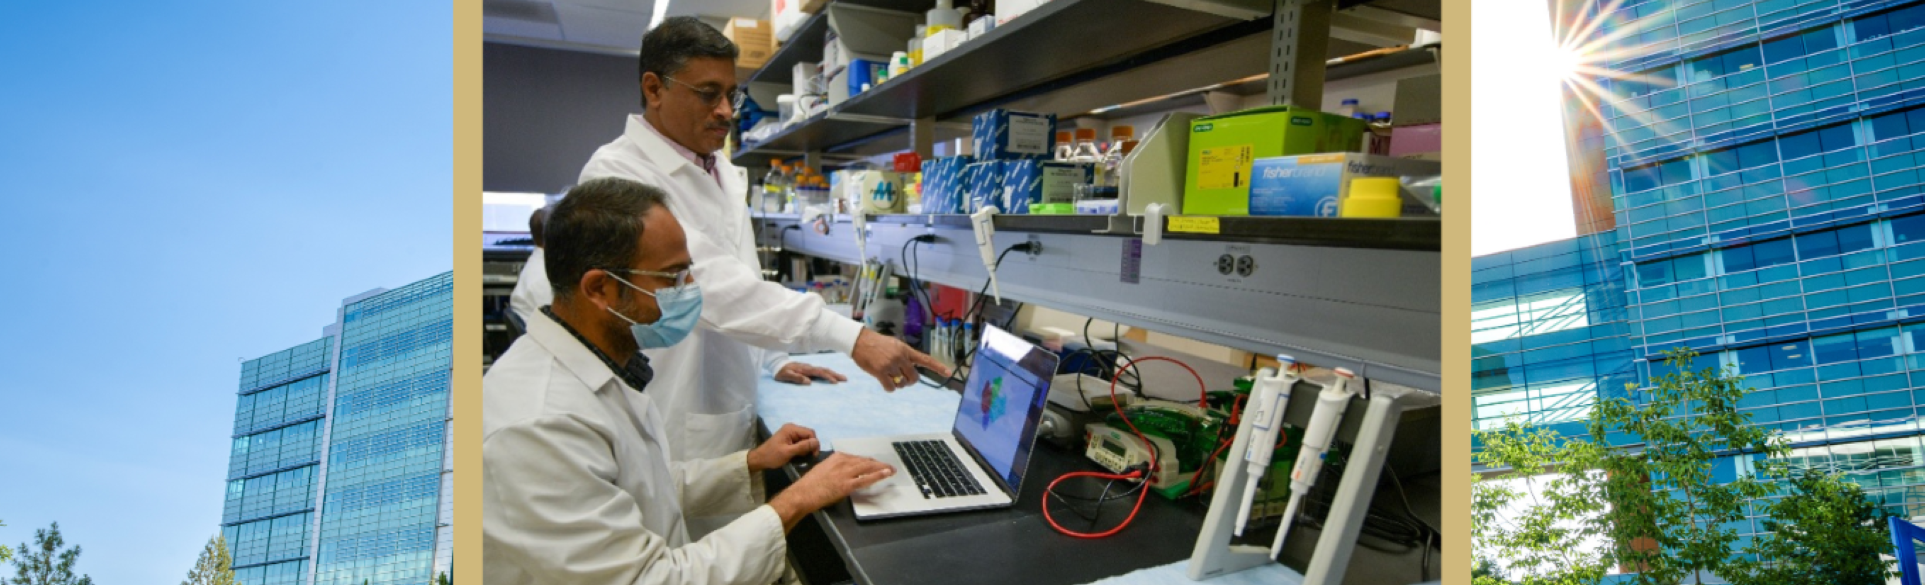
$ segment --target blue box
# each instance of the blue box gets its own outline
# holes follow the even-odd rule
[[[1004,161],[991,160],[968,165],[965,172],[969,173],[972,180],[968,189],[967,213],[973,213],[987,206],[996,206],[1001,208],[1001,198],[1004,182]]]
[[[1074,189],[1076,184],[1087,184],[1093,182],[1093,168],[1090,164],[1058,161],[1026,160],[1004,161],[1004,176],[1003,193],[1000,205],[1005,213],[1027,214],[1032,204],[1053,203],[1069,204],[1074,202]]]
[[[922,214],[946,214],[963,213],[961,174],[964,167],[973,162],[973,157],[966,156],[944,157],[925,162],[924,180],[922,195]]]
[[[994,109],[976,115],[972,120],[973,153],[978,160],[1046,160],[1054,155],[1057,122],[1054,114],[1042,114]]]

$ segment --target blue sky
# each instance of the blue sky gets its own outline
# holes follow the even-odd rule
[[[9,252],[0,274],[0,455],[0,541],[15,546],[56,520],[68,541],[84,547],[78,568],[103,584],[179,582],[206,541],[218,530],[240,357],[250,359],[317,338],[343,298],[376,287],[395,287],[451,269],[451,7],[443,2],[233,2],[22,3],[0,23],[0,198]]]

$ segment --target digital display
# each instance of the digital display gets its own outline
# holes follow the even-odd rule
[[[1104,449],[1118,456],[1126,456],[1126,451],[1121,444],[1113,442],[1109,440],[1105,440],[1101,442]]]
[[[986,327],[976,354],[976,362],[969,372],[952,431],[962,444],[983,460],[994,474],[1013,492],[1019,488],[1036,434],[1036,425],[1046,400],[1049,381],[1057,366],[1055,355],[996,327]]]

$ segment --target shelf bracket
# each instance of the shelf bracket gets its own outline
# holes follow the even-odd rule
[[[933,145],[935,141],[936,119],[932,116],[912,120],[909,125],[910,141],[910,149],[915,152],[924,160],[935,160]]]
[[[1275,0],[1267,96],[1270,105],[1287,105],[1320,111],[1330,33],[1331,0]]]

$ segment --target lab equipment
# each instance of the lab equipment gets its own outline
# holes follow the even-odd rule
[[[1341,104],[1336,114],[1347,118],[1356,116],[1359,112],[1359,100],[1355,98],[1346,98],[1341,100]]]
[[[977,366],[970,369],[950,433],[836,440],[836,451],[874,458],[906,471],[851,495],[850,500],[858,520],[1002,507],[1014,504],[1026,475],[1041,415],[1058,356],[992,325],[977,349]]]
[[[1180,481],[1181,477],[1177,446],[1168,438],[1146,434],[1140,438],[1126,430],[1101,423],[1092,423],[1085,426],[1086,447],[1084,455],[1113,473],[1123,473],[1131,468],[1140,465],[1155,470],[1148,478],[1151,488],[1163,488]],[[1150,465],[1153,460],[1157,465]]]
[[[1291,493],[1282,525],[1277,532],[1269,553],[1274,559],[1280,552],[1303,498],[1316,481],[1341,419],[1352,397],[1346,386],[1354,377],[1354,373],[1344,368],[1335,368],[1336,378],[1320,392],[1310,423],[1304,432],[1302,448],[1291,472]]]
[[[1258,159],[1253,165],[1247,208],[1250,215],[1332,217],[1340,216],[1341,205],[1358,178],[1436,175],[1441,173],[1441,163],[1354,153],[1330,153]],[[1428,215],[1428,209],[1416,201],[1410,201],[1403,214],[1408,215]]]
[[[1102,164],[1096,173],[1096,182],[1099,186],[1110,187],[1115,187],[1119,185],[1122,159],[1138,145],[1133,137],[1134,131],[1132,126],[1124,125],[1112,126],[1109,147],[1105,152]]]
[[[953,5],[953,0],[936,0],[935,7],[925,13],[926,21],[926,34],[935,35],[942,31],[960,29],[963,25],[961,13],[956,10]]]
[[[1068,161],[1073,152],[1074,147],[1072,139],[1072,132],[1067,130],[1058,130],[1055,134],[1055,146],[1052,160],[1063,161]]]
[[[1045,205],[1067,206],[1074,203],[1074,190],[1076,185],[1090,183],[1093,170],[1087,165],[1058,161],[1026,160],[1010,160],[1003,163],[1004,172],[1003,195],[999,204],[1009,214],[1046,213]],[[1055,211],[1062,214],[1068,211]]]
[[[975,234],[978,249],[987,272],[990,286],[994,294],[997,303],[1002,303],[996,272],[996,264],[993,240],[994,232],[993,218],[999,211],[995,205],[986,205],[971,214],[971,221]],[[966,323],[965,329],[971,325]]]
[[[1355,151],[1363,134],[1362,121],[1292,106],[1272,106],[1191,120],[1181,212],[1186,215],[1249,215],[1252,166],[1256,160],[1278,156]]]
[[[920,24],[916,26],[915,32],[908,42],[907,47],[907,51],[910,58],[911,67],[917,66],[921,65],[923,58],[923,40],[927,33],[927,26]]]
[[[1379,155],[1388,155],[1392,132],[1392,112],[1384,111],[1371,116],[1369,122],[1370,140],[1369,153]]]
[[[1277,355],[1278,368],[1264,368],[1258,376],[1248,404],[1243,424],[1251,427],[1251,440],[1243,455],[1247,468],[1248,479],[1244,497],[1240,505],[1235,534],[1241,536],[1248,523],[1256,496],[1262,492],[1259,483],[1269,468],[1282,427],[1283,414],[1292,388],[1299,379],[1292,355]]]

